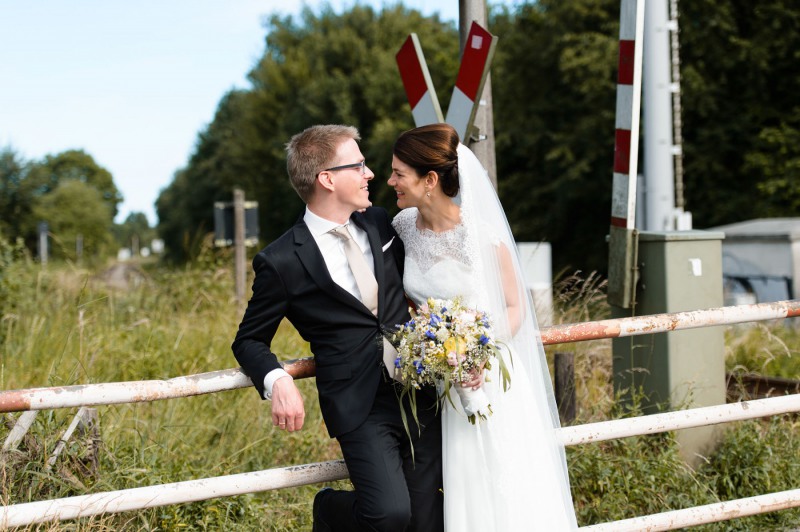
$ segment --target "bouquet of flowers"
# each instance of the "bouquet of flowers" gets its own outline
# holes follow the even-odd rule
[[[494,362],[499,363],[504,391],[508,388],[510,377],[493,336],[490,320],[485,312],[463,306],[460,299],[444,300],[431,298],[412,314],[411,320],[399,326],[391,339],[398,352],[395,362],[396,376],[411,394],[422,386],[440,384],[443,389],[442,398],[446,397],[452,404],[451,390],[455,388],[470,422],[475,424],[478,419],[486,420],[493,411],[483,388],[476,389],[461,387],[461,382],[486,369],[491,369]]]

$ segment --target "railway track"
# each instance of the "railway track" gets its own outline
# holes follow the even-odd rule
[[[757,399],[769,397],[773,397],[800,393],[800,380],[776,377],[769,377],[751,373],[726,373],[727,391],[727,398],[728,402],[737,402],[741,400]]]

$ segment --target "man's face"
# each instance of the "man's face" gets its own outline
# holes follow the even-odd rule
[[[364,158],[355,140],[349,139],[338,146],[336,161],[332,170],[328,170],[328,177],[333,185],[335,197],[341,205],[351,207],[353,212],[364,209],[370,206],[368,184],[375,176],[365,164],[362,168],[357,164],[364,162]],[[348,166],[345,168],[337,168],[342,166]]]

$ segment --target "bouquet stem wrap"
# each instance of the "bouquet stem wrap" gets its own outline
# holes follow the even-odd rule
[[[470,387],[464,387],[457,383],[454,387],[460,399],[464,411],[471,423],[475,424],[478,419],[485,420],[492,414],[492,409],[487,395],[482,387],[475,390]]]

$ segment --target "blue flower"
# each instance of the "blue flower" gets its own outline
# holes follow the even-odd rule
[[[401,366],[401,359],[399,356],[395,358],[394,364],[396,368],[400,368]]]
[[[416,324],[414,320],[413,319],[408,321],[404,324],[404,327],[411,330],[414,330]]]
[[[443,314],[446,314],[448,309],[444,307],[441,309],[441,313]]]
[[[435,334],[432,330],[428,329],[425,333],[425,336],[430,339],[432,340],[436,340],[437,339]]]
[[[417,360],[416,359],[413,363],[413,364],[416,369],[417,374],[421,374],[424,369],[424,366],[421,361]]]
[[[485,345],[489,343],[490,339],[484,335],[481,335],[479,339],[479,342],[482,344],[480,345]]]
[[[440,324],[442,320],[439,316],[435,314],[431,314],[430,321],[431,325],[436,326]]]

